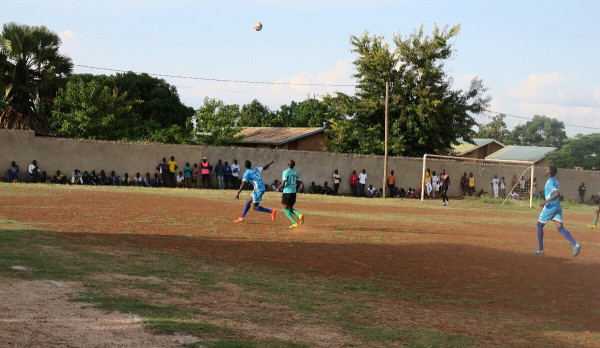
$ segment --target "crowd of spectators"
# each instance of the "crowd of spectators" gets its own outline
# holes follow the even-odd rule
[[[104,186],[105,185],[153,187],[223,189],[237,189],[241,183],[240,176],[240,167],[236,158],[230,163],[219,158],[214,166],[204,157],[197,163],[186,162],[181,170],[173,155],[168,161],[165,156],[156,166],[156,171],[143,173],[137,172],[132,176],[127,173],[119,176],[113,169],[108,173],[104,170],[82,171],[75,167],[70,176],[58,170],[52,175],[41,169],[36,160],[32,161],[27,168],[27,173],[22,175],[18,164],[13,160],[5,173],[8,183],[22,182]],[[517,177],[516,173],[508,184],[504,177],[494,176],[491,180],[489,194],[496,198],[509,196],[513,198],[529,197],[530,187],[534,192],[534,197],[543,197],[543,192],[538,192],[536,178]],[[367,188],[368,176],[365,168],[358,173],[353,169],[348,180],[353,197],[379,198],[383,196],[383,187],[378,188],[369,183]],[[302,193],[330,195],[338,195],[340,185],[343,180],[336,168],[332,175],[332,187],[328,180],[320,184],[313,181],[307,189],[300,179],[297,183],[297,192]],[[398,186],[393,169],[387,176],[386,185],[386,193],[389,197],[421,199],[421,186],[418,181],[415,188],[409,186],[407,190]],[[478,196],[489,195],[482,186],[478,192],[473,174],[464,172],[459,180],[463,196]],[[428,168],[425,173],[425,198],[436,198],[440,191],[440,177]],[[600,196],[592,195],[588,200],[588,204],[600,204]],[[586,188],[583,182],[578,189],[583,204]],[[270,186],[270,190],[277,191],[282,183],[276,179]]]

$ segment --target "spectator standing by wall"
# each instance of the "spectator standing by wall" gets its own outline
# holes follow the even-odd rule
[[[394,193],[395,181],[395,173],[393,169],[387,177],[387,185],[390,196],[391,197],[393,197]]]
[[[10,183],[15,183],[19,181],[20,179],[20,172],[19,167],[16,163],[15,161],[11,161],[11,165],[7,170],[7,182]]]
[[[231,164],[232,178],[232,184],[234,188],[238,187],[240,185],[239,180],[239,175],[240,167],[237,161],[237,159],[234,159],[233,163]]]
[[[465,172],[464,172],[460,180],[461,189],[463,193],[463,196],[467,196],[468,187],[468,183],[469,181],[467,177],[467,173]]]
[[[476,192],[475,185],[475,180],[472,172],[471,174],[470,172],[469,176],[469,180],[468,185],[469,191],[468,191],[470,196],[471,196]]]
[[[435,192],[439,192],[439,177],[434,170],[432,174],[432,180],[431,178],[433,190],[432,191],[432,198],[435,198]]]
[[[193,187],[198,187],[198,178],[200,171],[197,163],[194,163],[192,171],[192,184],[195,186]]]
[[[219,159],[217,164],[215,167],[215,173],[217,178],[218,186],[219,189],[224,189],[224,176],[222,160],[220,159]]]
[[[203,188],[210,188],[210,177],[209,179],[210,171],[210,165],[206,157],[203,157],[203,158],[200,164],[201,167],[202,185]]]
[[[448,174],[447,175],[444,169],[442,169],[440,177],[440,189],[441,197],[443,201],[443,206],[446,206],[450,205],[449,198],[448,200],[447,193],[448,189],[449,191],[450,185],[450,178]]]
[[[192,179],[192,169],[190,166],[189,162],[186,162],[183,172],[184,176],[184,181],[186,189],[187,188],[191,187]]]
[[[431,197],[431,194],[433,190],[432,183],[432,178],[431,173],[429,168],[427,168],[425,174],[424,182],[426,191],[427,198]]]
[[[367,174],[365,169],[363,169],[361,173],[358,175],[360,191],[360,196],[364,197],[365,195],[365,189],[367,178]]]
[[[584,198],[586,191],[585,183],[583,182],[582,182],[578,189],[582,205],[584,202]]]
[[[351,188],[352,194],[355,198],[358,194],[358,187],[359,179],[357,173],[356,175],[356,170],[353,170],[352,174],[350,176],[349,180]]]
[[[171,156],[171,158],[169,162],[168,161],[169,171],[169,177],[170,185],[173,189],[176,185],[176,170],[178,167],[178,165],[176,161],[174,156]]]
[[[495,199],[498,199],[499,191],[499,187],[500,181],[497,176],[498,175],[494,175],[494,177],[491,181],[492,188],[493,190],[493,194]]]
[[[231,167],[228,162],[229,161],[225,161],[223,168],[224,178],[224,188],[227,189],[229,188],[229,185],[231,181],[232,171],[231,172]]]
[[[162,180],[163,184],[163,186],[167,186],[169,181],[168,180],[168,176],[169,166],[166,160],[167,159],[163,157],[161,162],[158,165],[156,169],[158,170]]]
[[[337,169],[335,169],[333,174],[333,178],[334,188],[333,193],[336,197],[338,194],[339,186],[341,181],[341,177]]]
[[[506,189],[505,178],[503,177],[501,177],[500,182],[500,192],[502,196],[503,199],[506,198]]]

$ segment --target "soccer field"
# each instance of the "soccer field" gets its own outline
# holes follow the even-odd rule
[[[235,191],[0,184],[0,277],[3,282],[50,280],[67,284],[78,290],[69,295],[70,299],[105,310],[138,315],[148,333],[183,336],[188,347],[413,346],[417,347],[508,346],[569,346],[596,347],[600,345],[600,232],[585,227],[593,221],[594,207],[567,203],[564,209],[565,226],[583,246],[580,256],[572,258],[572,247],[550,223],[545,229],[545,257],[530,254],[537,246],[535,223],[541,209],[530,209],[527,202],[502,205],[473,200],[451,200],[451,206],[442,208],[440,200],[427,201],[299,195],[296,207],[307,221],[297,229],[286,229],[290,222],[281,211],[273,223],[268,214],[250,211],[242,224],[231,223],[240,215],[247,194],[234,201]],[[11,326],[0,325],[0,345],[6,346],[8,341],[36,326],[35,317],[29,322],[11,321]],[[263,206],[281,209],[280,193],[266,193]],[[9,323],[12,311],[0,316]]]

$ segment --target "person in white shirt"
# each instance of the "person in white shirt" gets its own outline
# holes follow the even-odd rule
[[[29,165],[28,169],[28,173],[29,179],[28,177],[28,182],[36,182],[40,181],[40,170],[39,168],[36,160],[33,160],[31,164]]]
[[[367,191],[368,192],[368,196],[369,198],[373,198],[375,196],[376,188],[375,188],[371,185],[370,185]]]
[[[185,178],[182,171],[180,171],[177,176],[176,179],[177,187],[181,188],[185,186],[184,185]]]
[[[239,175],[240,167],[238,164],[237,160],[235,159],[231,165],[232,179],[232,184],[234,188],[239,187],[240,184],[239,179]]]
[[[433,188],[432,194],[432,198],[435,198],[435,193],[438,192],[439,192],[439,176],[437,176],[435,171],[433,171],[431,179]]]
[[[359,180],[360,196],[364,197],[365,195],[365,189],[367,178],[366,170],[364,168],[361,173],[358,176]]]
[[[494,177],[491,181],[492,186],[493,190],[494,198],[497,199],[498,197],[499,189],[499,185],[500,181],[497,177],[497,175],[494,175]]]
[[[339,174],[337,169],[336,168],[333,175],[333,179],[334,187],[333,194],[337,196],[338,195],[338,191],[341,180],[341,176]]]
[[[503,176],[500,181],[500,193],[501,193],[503,198],[507,197],[506,196],[506,188],[505,179]]]

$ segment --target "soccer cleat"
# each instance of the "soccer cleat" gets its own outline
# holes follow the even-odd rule
[[[289,226],[288,227],[289,229],[296,228],[298,227],[298,223],[295,223]]]
[[[273,209],[270,215],[271,215],[271,221],[273,222],[275,219],[276,214],[277,210],[275,209]]]
[[[537,250],[533,250],[532,253],[538,255],[544,255],[544,250],[536,249]]]
[[[298,217],[300,225],[301,224],[305,223],[304,222],[304,219],[303,214],[300,214]]]
[[[589,228],[596,229],[596,225],[588,225]]]
[[[243,222],[245,221],[244,217],[240,217],[234,221],[234,223],[238,223]]]
[[[575,257],[580,253],[581,245],[580,243],[576,243],[574,247],[573,248],[573,257]]]

